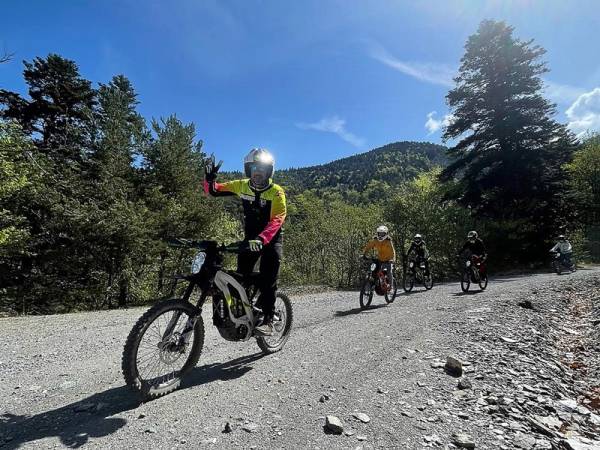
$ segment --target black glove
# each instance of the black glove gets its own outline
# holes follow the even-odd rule
[[[205,174],[205,178],[208,183],[212,182],[216,180],[217,174],[223,162],[222,160],[217,164],[215,163],[215,159],[214,155],[212,155],[206,159],[204,163]]]

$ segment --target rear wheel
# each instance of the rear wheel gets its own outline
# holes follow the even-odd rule
[[[275,306],[275,311],[273,321],[273,325],[274,331],[272,336],[263,336],[257,337],[257,344],[265,354],[269,354],[274,353],[282,349],[289,337],[293,321],[293,311],[291,302],[288,296],[282,293],[278,293],[276,297]]]
[[[141,394],[146,399],[154,399],[167,394],[178,388],[182,379],[198,362],[204,342],[204,328],[202,319],[197,308],[182,299],[173,299],[158,303],[147,311],[136,323],[127,338],[122,357],[122,371],[127,385]]]
[[[368,276],[364,281],[360,292],[359,301],[361,309],[365,309],[369,307],[372,301],[373,297],[373,284]]]
[[[463,271],[461,281],[461,288],[463,292],[468,292],[470,286],[471,280],[470,281],[471,275],[468,271]]]

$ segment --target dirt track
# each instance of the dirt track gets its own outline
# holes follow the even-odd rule
[[[582,284],[600,275],[597,268],[561,277],[550,274],[492,280],[486,292],[463,296],[457,283],[435,286],[431,292],[417,288],[415,293],[400,296],[392,305],[386,307],[382,297],[375,297],[372,310],[360,311],[356,292],[333,292],[294,297],[295,324],[291,338],[281,353],[263,357],[254,341],[239,344],[222,341],[205,313],[207,333],[205,349],[197,367],[180,390],[144,405],[123,384],[119,365],[125,337],[144,309],[5,319],[0,319],[0,448],[38,447],[139,448],[357,448],[420,448],[437,443],[424,437],[435,435],[441,446],[450,444],[452,434],[462,430],[472,435],[478,448],[500,448],[496,432],[478,417],[461,418],[440,399],[453,397],[457,380],[430,366],[435,357],[443,360],[463,347],[471,317],[478,314],[501,321],[494,313],[497,305],[515,301],[538,287],[580,279]],[[324,417],[331,414],[341,418],[349,435],[332,435],[324,432]],[[363,424],[351,415],[356,412],[367,413],[371,422]],[[474,377],[483,365],[470,361]],[[222,433],[226,422],[233,424],[232,433]],[[473,393],[479,387],[473,381]],[[501,444],[513,448],[507,440]]]

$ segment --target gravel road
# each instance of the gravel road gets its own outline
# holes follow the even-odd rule
[[[492,279],[486,292],[462,295],[458,282],[435,286],[430,292],[418,287],[409,295],[401,295],[388,307],[382,297],[374,297],[372,310],[360,311],[357,292],[331,292],[292,297],[295,316],[293,332],[284,350],[272,356],[262,356],[255,342],[233,343],[221,340],[205,310],[206,342],[200,361],[180,390],[144,405],[124,386],[119,364],[126,336],[144,308],[63,315],[0,319],[0,448],[55,448],[84,446],[88,448],[392,448],[411,449],[426,446],[451,446],[453,433],[468,432],[478,448],[499,449],[497,432],[468,411],[461,417],[438,400],[457,391],[457,379],[432,368],[432,361],[460,352],[468,336],[469,318],[483,309],[493,315],[497,305],[520,298],[550,284],[578,281],[583,285],[600,276],[600,269],[591,269],[560,277],[549,274]],[[325,433],[325,417],[332,414],[341,420],[345,433],[338,435]],[[353,416],[363,412],[370,419],[367,424]],[[229,421],[233,431],[222,432]],[[465,366],[476,365],[477,361],[466,361]]]

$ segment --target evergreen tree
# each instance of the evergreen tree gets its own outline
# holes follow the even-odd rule
[[[521,41],[513,36],[513,28],[502,22],[483,21],[476,33],[468,38],[455,87],[446,96],[453,118],[444,133],[444,140],[459,139],[458,143],[448,151],[453,161],[442,173],[442,180],[448,180],[455,176],[460,182],[450,195],[472,210],[477,217],[493,219],[498,226],[499,240],[504,242],[499,248],[512,258],[521,254],[526,260],[541,256],[545,241],[565,219],[568,209],[562,205],[565,180],[562,165],[570,159],[575,143],[574,138],[565,127],[552,119],[556,108],[541,95],[543,82],[540,76],[548,71],[545,63],[539,60],[546,51],[531,41]]]
[[[148,212],[143,201],[139,196],[136,184],[136,171],[133,165],[135,157],[150,140],[144,120],[136,110],[138,102],[133,86],[126,77],[120,75],[114,77],[108,85],[100,85],[98,92],[98,108],[96,116],[97,134],[95,147],[90,159],[91,170],[89,178],[86,211],[89,218],[85,234],[90,237],[84,242],[93,258],[94,269],[90,275],[90,288],[94,293],[96,305],[112,307],[115,299],[119,306],[125,306],[129,300],[131,283],[136,266],[143,264],[144,249],[151,231]]]

